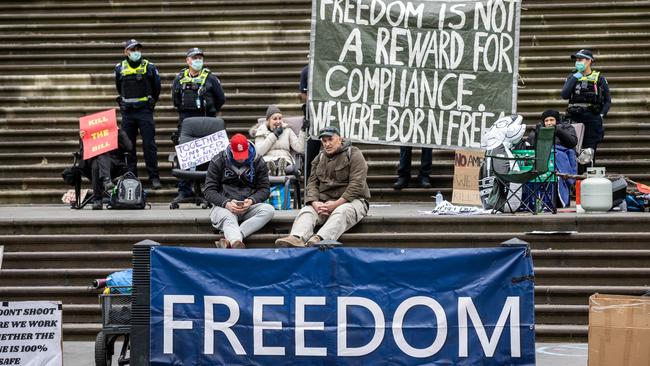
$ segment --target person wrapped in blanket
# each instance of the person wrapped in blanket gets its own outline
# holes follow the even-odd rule
[[[113,178],[123,175],[127,170],[127,163],[125,159],[125,154],[133,150],[133,146],[126,132],[119,128],[118,133],[118,149],[107,152],[86,160],[83,159],[79,167],[83,175],[92,181],[93,195],[91,203],[93,210],[100,210],[104,207],[102,201],[105,191],[107,198],[114,187]],[[81,129],[79,133],[80,139],[80,155],[83,156],[83,144],[82,140],[86,132]]]
[[[266,122],[260,124],[254,132],[257,154],[263,158],[267,165],[269,171],[269,175],[282,176],[293,173],[297,169],[291,150],[303,154],[305,147],[305,133],[304,129],[300,131],[298,135],[283,121],[283,116],[279,108],[275,105],[270,105],[266,112]]]
[[[555,110],[547,110],[542,113],[541,122],[537,125],[535,130],[530,133],[526,141],[526,144],[534,147],[536,138],[536,134],[537,128],[544,127],[555,127],[555,168],[556,172],[575,175],[577,172],[577,164],[575,148],[578,140],[575,130],[571,124],[563,119],[559,112]],[[575,184],[575,180],[570,178],[568,179],[558,179],[558,190],[557,188],[559,206],[564,207],[568,207],[570,203],[570,187]]]

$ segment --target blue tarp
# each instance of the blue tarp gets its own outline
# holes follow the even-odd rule
[[[302,249],[217,250],[174,247],[153,247],[151,261],[151,365],[505,365],[534,365],[534,290],[532,261],[524,247],[466,249],[380,249],[338,248],[322,251],[314,248]]]

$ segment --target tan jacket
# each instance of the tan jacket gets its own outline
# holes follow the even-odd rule
[[[368,166],[362,153],[357,147],[351,146],[350,141],[345,141],[342,150],[329,158],[323,151],[312,161],[312,167],[307,186],[307,190],[306,205],[314,201],[324,201],[335,200],[342,198],[349,202],[358,199],[370,200],[370,192],[366,180],[367,178]]]
[[[268,158],[283,158],[293,164],[294,162],[290,151],[293,150],[304,155],[305,136],[302,130],[297,137],[291,128],[285,127],[281,135],[278,138],[273,132],[269,130],[266,123],[262,123],[257,129],[255,135],[255,145],[257,154],[268,160]]]

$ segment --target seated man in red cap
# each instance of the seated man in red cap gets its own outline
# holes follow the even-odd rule
[[[236,134],[231,138],[229,147],[224,151],[213,158],[209,164],[204,190],[205,198],[214,205],[210,217],[213,226],[217,229],[223,231],[224,238],[216,242],[217,247],[224,248],[245,248],[244,239],[260,229],[273,218],[274,207],[264,202],[270,196],[270,189],[267,166],[262,158],[256,156],[254,145],[248,141],[244,135]]]

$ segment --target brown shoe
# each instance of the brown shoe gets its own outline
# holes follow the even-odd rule
[[[217,241],[215,241],[215,244],[217,248],[224,248],[222,249],[230,248],[231,246],[230,242],[226,239],[224,238],[222,238]]]
[[[305,247],[305,243],[302,239],[292,235],[288,235],[290,236],[283,237],[276,240],[275,243],[276,247]]]
[[[316,245],[323,240],[322,239],[319,235],[314,235],[310,237],[306,243],[306,246],[312,246]]]
[[[236,249],[246,249],[246,248],[245,244],[242,241],[236,240],[231,243],[231,248]]]

